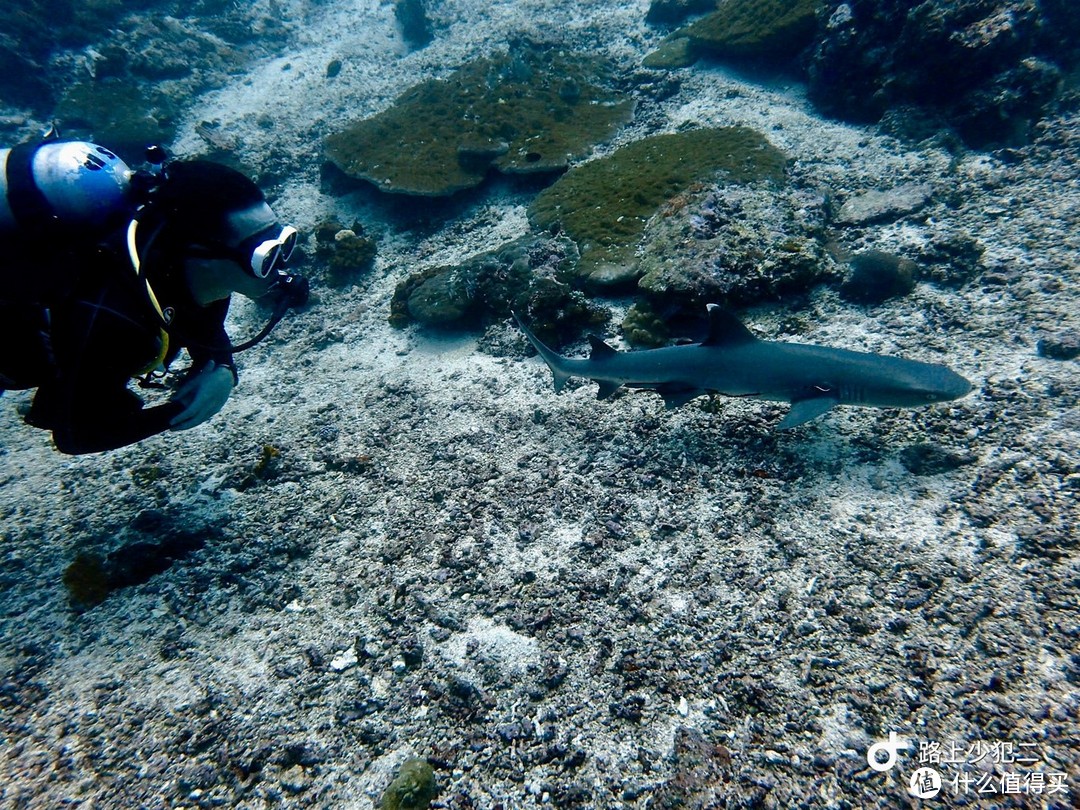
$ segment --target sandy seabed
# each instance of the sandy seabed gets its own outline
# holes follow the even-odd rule
[[[870,308],[844,304],[829,288],[815,290],[798,315],[809,328],[798,340],[948,363],[976,386],[962,401],[911,411],[841,408],[793,432],[772,430],[786,405],[703,398],[673,412],[645,391],[598,403],[588,382],[555,396],[548,373],[507,323],[500,338],[521,346],[512,358],[480,352],[475,335],[446,336],[386,324],[394,285],[416,269],[453,262],[526,233],[528,193],[497,183],[427,229],[400,228],[367,192],[330,197],[319,182],[321,138],[346,122],[384,109],[405,88],[524,33],[636,64],[660,37],[643,24],[645,4],[449,1],[439,5],[437,39],[423,51],[404,52],[388,4],[282,5],[295,46],[199,100],[174,149],[182,155],[203,152],[197,122],[214,120],[250,166],[286,152],[300,168],[273,192],[275,210],[307,231],[329,215],[366,222],[381,236],[377,268],[348,290],[316,290],[317,302],[241,358],[241,385],[220,416],[198,429],[93,457],[65,458],[18,416],[30,396],[10,391],[0,401],[0,804],[4,807],[372,807],[406,756],[432,762],[445,808],[916,807],[907,782],[924,763],[944,777],[940,806],[1072,807],[1080,794],[1080,581],[1076,527],[1080,522],[1080,382],[1076,361],[1042,357],[1036,343],[1077,330],[1080,241],[1080,133],[1075,116],[1046,120],[1032,146],[1007,154],[950,153],[819,118],[796,82],[758,81],[706,63],[677,74],[675,93],[640,103],[636,120],[602,149],[689,123],[753,125],[791,157],[791,179],[843,201],[857,193],[911,181],[931,184],[934,201],[916,217],[847,234],[850,244],[904,251],[961,233],[985,247],[982,275],[957,289],[921,283],[911,295]],[[169,568],[83,612],[72,608],[61,577],[78,554],[189,540]],[[925,442],[965,461],[945,472],[910,472],[901,455]],[[869,768],[866,751],[893,732],[910,745],[888,774]],[[785,308],[780,304],[743,313],[760,336],[784,339]],[[237,306],[235,332],[251,331],[257,312]],[[331,83],[324,68],[336,57],[344,67]]]

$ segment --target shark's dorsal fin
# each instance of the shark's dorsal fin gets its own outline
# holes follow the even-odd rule
[[[590,360],[602,360],[617,355],[618,351],[609,345],[600,338],[595,335],[590,334],[588,338],[591,348]]]
[[[732,314],[718,305],[709,303],[708,307],[709,317],[709,334],[701,344],[703,346],[732,346],[749,343],[756,342],[757,338]]]

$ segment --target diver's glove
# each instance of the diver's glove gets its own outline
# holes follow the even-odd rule
[[[221,409],[230,396],[235,383],[234,371],[231,367],[210,361],[197,373],[188,378],[170,399],[185,408],[170,420],[170,427],[174,430],[186,430],[197,426],[208,420]]]

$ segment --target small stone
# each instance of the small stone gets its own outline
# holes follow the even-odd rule
[[[927,205],[932,195],[932,188],[927,184],[907,183],[886,191],[872,190],[847,200],[841,208],[836,220],[841,224],[850,225],[865,225],[875,222],[895,220],[915,212]]]
[[[624,698],[621,702],[609,704],[609,710],[611,715],[619,719],[628,721],[634,723],[641,723],[646,702],[644,697],[637,695],[631,695]]]
[[[355,647],[350,647],[349,649],[338,652],[329,664],[331,670],[337,672],[341,672],[357,664],[358,658]]]
[[[642,65],[647,68],[654,69],[676,69],[692,65],[698,59],[691,46],[691,40],[687,37],[676,37],[664,41],[656,50],[648,54],[643,60]]]
[[[380,799],[379,808],[383,810],[408,810],[428,807],[437,794],[438,790],[433,769],[426,760],[414,757],[404,760],[397,774]]]
[[[458,272],[453,268],[447,268],[442,272],[426,280],[413,290],[407,301],[408,314],[415,320],[432,325],[443,325],[461,320],[467,312],[473,301],[469,286]]]
[[[1071,360],[1080,356],[1080,330],[1067,330],[1051,335],[1046,335],[1037,342],[1037,351],[1040,357],[1057,360]]]
[[[288,769],[281,774],[280,781],[282,788],[291,793],[301,793],[310,787],[311,782],[311,778],[302,766],[298,764]]]
[[[535,728],[531,720],[526,718],[500,727],[497,731],[498,736],[506,743],[511,743],[532,738],[535,732]]]

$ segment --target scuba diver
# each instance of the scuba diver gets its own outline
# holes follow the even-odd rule
[[[147,149],[147,165],[134,172],[110,150],[87,142],[47,140],[0,151],[0,229],[8,248],[0,263],[0,390],[37,388],[25,422],[51,432],[58,451],[69,454],[91,453],[129,445],[166,430],[186,430],[205,422],[222,408],[238,381],[233,355],[264,338],[290,308],[306,303],[309,282],[285,269],[297,241],[297,230],[279,223],[258,187],[240,172],[206,160],[168,160],[160,146]],[[233,346],[224,327],[232,292],[252,298],[278,297],[271,317],[258,336]],[[148,407],[128,385],[137,378],[143,387],[166,387],[157,381],[184,348],[192,364],[167,401]]]

